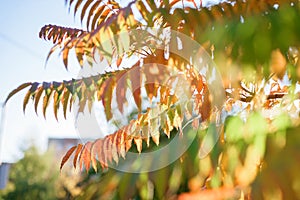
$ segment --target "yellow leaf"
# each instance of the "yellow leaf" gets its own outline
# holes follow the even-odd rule
[[[141,153],[142,149],[142,137],[138,136],[136,136],[135,138],[134,136],[134,141],[136,145],[138,152]]]

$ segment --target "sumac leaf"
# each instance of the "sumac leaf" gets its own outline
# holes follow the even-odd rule
[[[35,96],[34,103],[34,107],[36,114],[37,112],[38,104],[41,96],[44,90],[42,86],[40,86],[37,90]]]
[[[60,171],[64,165],[70,157],[77,147],[78,146],[74,146],[70,148],[67,152],[62,159],[60,167]]]
[[[5,105],[9,99],[14,95],[20,91],[33,84],[30,82],[26,82],[28,83],[23,83],[23,84],[19,86],[11,92],[9,94],[4,103]]]
[[[78,157],[81,152],[83,145],[82,144],[78,144],[77,147],[74,157],[73,161],[73,165],[75,169],[76,169]]]
[[[86,165],[85,166],[86,171],[88,171],[90,169],[91,155],[91,150],[92,142],[87,142],[84,146],[79,158],[79,161],[80,169],[82,169],[82,164]]]

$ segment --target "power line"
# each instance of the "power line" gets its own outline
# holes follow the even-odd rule
[[[27,46],[17,41],[3,33],[0,32],[0,38],[16,47],[21,50],[25,52],[29,55],[38,59],[43,59],[44,56],[43,56],[31,49]]]
[[[11,44],[19,49],[23,51],[29,55],[44,62],[45,64],[46,58],[45,60],[45,56],[42,55],[33,50],[27,46],[19,42],[3,33],[0,32],[0,39],[2,39],[7,42]],[[62,65],[60,64],[59,64],[55,59],[54,62],[57,65]]]

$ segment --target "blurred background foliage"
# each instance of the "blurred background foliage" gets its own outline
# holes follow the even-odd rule
[[[72,199],[81,192],[81,188],[77,184],[85,177],[84,174],[80,178],[74,171],[70,170],[63,173],[59,173],[59,160],[54,155],[53,149],[50,149],[46,152],[41,154],[38,149],[32,146],[25,150],[24,151],[24,157],[17,162],[12,165],[9,171],[9,179],[7,184],[5,188],[0,191],[0,199],[7,200],[15,199],[20,200],[25,199],[23,200],[42,199],[48,200],[55,199]]]

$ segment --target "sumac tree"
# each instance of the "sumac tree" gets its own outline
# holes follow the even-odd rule
[[[134,99],[132,103],[137,109],[137,115],[130,120],[128,124],[115,132],[94,141],[72,147],[62,159],[61,168],[72,154],[74,167],[97,170],[107,168],[111,162],[117,164],[126,158],[126,154],[133,149],[139,153],[156,148],[162,141],[176,133],[186,137],[182,129],[183,121],[193,120],[193,128],[201,128],[196,133],[196,139],[184,155],[168,167],[149,173],[134,174],[117,172],[112,169],[108,171],[106,176],[101,174],[101,181],[95,181],[99,186],[97,190],[92,184],[86,188],[89,193],[85,198],[131,198],[138,195],[141,199],[166,198],[205,198],[212,199],[235,198],[251,198],[251,186],[257,176],[264,177],[261,173],[270,166],[264,160],[270,139],[276,148],[283,148],[286,144],[286,129],[299,124],[299,102],[298,85],[300,65],[298,60],[300,37],[300,23],[296,23],[300,16],[300,5],[298,0],[268,0],[226,1],[213,5],[203,5],[201,1],[186,0],[137,0],[126,3],[113,0],[66,0],[66,4],[70,11],[79,16],[84,29],[68,28],[49,24],[42,27],[39,37],[54,43],[47,58],[55,51],[60,51],[64,65],[68,68],[69,52],[74,51],[79,64],[83,67],[85,62],[93,67],[93,63],[106,60],[108,70],[101,74],[59,82],[32,82],[24,83],[10,93],[6,101],[19,91],[29,88],[24,99],[23,110],[32,99],[36,111],[41,100],[44,117],[50,101],[52,101],[55,118],[61,106],[65,117],[67,111],[75,103],[79,105],[78,112],[83,112],[87,106],[90,111],[95,101],[102,101],[107,121],[113,119],[112,104],[116,104],[118,110],[122,113],[128,100],[126,94],[129,90]],[[184,34],[201,45],[210,55],[217,65],[223,80],[225,101],[222,105],[214,106],[208,85],[209,80],[193,67],[192,59],[185,59],[169,51],[173,41],[181,52],[190,52],[190,46],[181,43],[181,39],[164,37],[164,31],[153,33],[150,28],[160,30],[174,31]],[[209,127],[217,121],[221,122],[220,128],[221,134],[216,144],[206,157],[200,159],[197,155],[201,142],[205,136],[209,136]],[[179,101],[181,97],[176,91],[177,88],[186,90],[189,98],[185,101]],[[276,190],[283,199],[289,190],[275,184]],[[156,98],[155,106],[143,108],[143,102],[150,102]],[[262,189],[260,194],[265,198],[273,196]],[[148,34],[129,34],[140,30]],[[128,62],[129,57],[137,57],[136,61]],[[184,84],[178,82],[179,75]],[[158,67],[160,64],[169,68]],[[144,83],[145,88],[138,87]],[[299,197],[299,192],[293,195]]]

